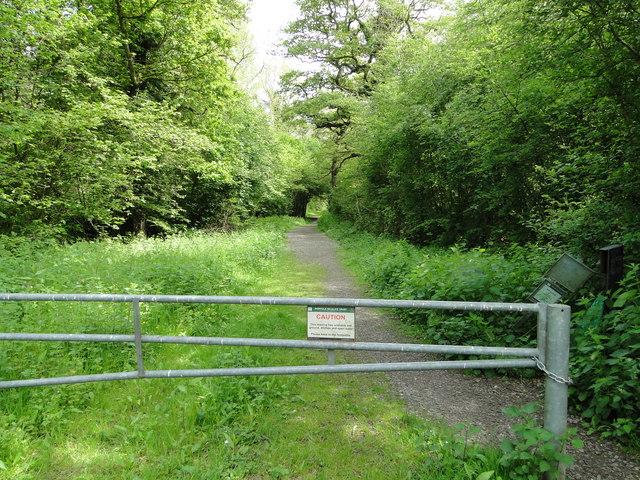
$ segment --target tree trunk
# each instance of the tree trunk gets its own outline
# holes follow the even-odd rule
[[[125,19],[121,0],[115,0],[116,12],[120,32],[123,37],[123,44],[127,65],[127,69],[129,74],[131,85],[129,89],[128,88],[130,97],[135,97],[139,88],[139,80],[136,72],[133,52],[131,50]]]

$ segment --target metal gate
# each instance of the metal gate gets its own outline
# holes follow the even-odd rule
[[[0,341],[122,342],[135,343],[138,370],[134,371],[63,377],[0,381],[0,389],[133,379],[158,378],[308,374],[362,372],[433,370],[440,369],[539,368],[546,373],[544,416],[544,427],[559,437],[565,435],[567,422],[570,307],[563,305],[512,303],[357,299],[333,298],[198,296],[60,294],[0,294],[0,301],[101,302],[131,303],[134,333],[128,335],[98,334],[14,333],[0,333]],[[524,348],[351,342],[299,340],[143,335],[140,317],[140,306],[142,302],[156,303],[236,304],[249,305],[287,305],[294,306],[391,308],[472,311],[532,312],[537,314],[537,348]],[[145,343],[326,349],[329,353],[327,365],[284,366],[272,367],[166,370],[145,370],[143,348]],[[336,365],[332,353],[336,350],[357,350],[431,353],[501,357],[496,359],[389,363],[344,364]]]

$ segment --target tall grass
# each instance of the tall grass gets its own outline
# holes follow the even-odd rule
[[[528,296],[541,282],[544,274],[562,252],[555,247],[536,245],[517,245],[469,249],[463,246],[418,248],[404,241],[381,237],[358,231],[352,225],[326,213],[320,220],[320,226],[331,236],[340,241],[345,260],[378,295],[388,298],[504,302],[528,302]],[[570,405],[582,416],[590,430],[613,438],[638,452],[640,419],[640,364],[637,359],[640,352],[640,325],[638,314],[640,310],[640,266],[628,264],[626,276],[618,290],[613,292],[602,292],[597,277],[586,285],[575,299],[563,299],[572,305],[572,341],[570,373],[574,383],[570,387]],[[452,315],[446,312],[405,310],[397,312],[426,343],[513,346],[533,346],[536,339],[536,320],[532,315],[483,312]],[[531,375],[538,374],[533,370],[519,370],[518,374]]]
[[[262,442],[266,435],[257,419],[289,395],[297,380],[272,377],[252,377],[239,379],[149,380],[0,391],[0,475],[10,478],[220,478],[236,464],[239,446]],[[2,291],[16,292],[230,295],[283,293],[272,279],[277,265],[281,267],[285,232],[300,221],[273,219],[236,233],[210,235],[195,233],[162,239],[115,240],[67,245],[21,243],[7,246],[1,252]],[[177,304],[142,304],[142,332],[148,334],[304,338],[304,328],[300,312],[291,309]],[[99,373],[135,369],[135,351],[131,344],[2,342],[0,353],[0,378],[6,380],[47,376]],[[0,304],[0,323],[4,332],[132,333],[131,305],[106,303],[5,303]],[[204,368],[287,363],[286,353],[264,350],[150,345],[144,346],[146,368]]]
[[[426,428],[421,421],[405,416],[401,403],[387,393],[383,376],[349,375],[144,380],[7,390],[0,391],[0,479],[191,479],[364,478],[397,479],[422,478],[427,464],[418,448]],[[295,264],[284,252],[284,231],[300,222],[271,218],[241,232],[210,234],[197,233],[162,239],[136,239],[65,245],[6,242],[0,254],[2,289],[9,292],[276,295],[320,296],[322,272]],[[305,338],[304,307],[278,307],[142,304],[142,332],[149,334]],[[109,372],[135,369],[135,353],[129,344],[2,342],[0,346],[0,379]],[[0,302],[0,322],[3,331],[132,333],[130,306],[117,304],[13,303]],[[326,363],[325,353],[312,351],[157,345],[144,345],[146,368],[202,368]]]
[[[348,375],[144,380],[7,390],[0,391],[0,479],[52,479],[328,479],[516,479],[501,462],[500,452],[470,444],[471,431],[461,425],[455,432],[406,415],[401,401],[389,393],[384,375]],[[284,251],[284,231],[299,223],[290,219],[265,219],[242,232],[210,234],[197,233],[164,239],[136,239],[67,245],[6,242],[0,254],[2,290],[14,292],[261,295],[322,296],[321,270],[296,264]],[[142,304],[142,333],[151,334],[287,338],[305,338],[305,311],[303,307]],[[0,342],[0,379],[135,370],[135,353],[129,344]],[[117,304],[5,303],[0,303],[0,324],[4,331],[132,333],[130,306]],[[145,345],[145,364],[148,369],[233,367],[273,365],[321,364],[328,360],[322,351],[162,345]]]

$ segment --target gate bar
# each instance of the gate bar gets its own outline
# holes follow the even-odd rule
[[[493,359],[487,360],[419,362],[324,365],[235,368],[168,370],[145,370],[145,378],[177,378],[270,375],[315,374],[402,371],[465,369],[508,368],[528,368],[537,366],[534,359]],[[133,372],[125,372],[36,379],[6,381],[0,382],[0,389],[26,387],[84,383],[119,380],[138,379],[138,371]]]
[[[371,299],[327,298],[284,297],[224,296],[157,295],[88,294],[50,294],[0,293],[0,301],[66,301],[89,302],[108,302],[129,303],[134,301],[154,303],[189,303],[222,304],[285,305],[314,306],[359,307],[384,308],[409,308],[442,310],[532,312],[536,313],[540,311],[540,304],[526,303],[500,303],[478,302],[448,301],[398,300]]]
[[[140,343],[231,346],[250,347],[272,347],[347,350],[359,350],[416,353],[424,353],[509,356],[520,357],[537,357],[540,352],[537,348],[494,347],[486,346],[443,345],[361,342],[345,342],[305,340],[271,339],[224,337],[196,337],[182,336],[140,335]],[[39,333],[0,333],[0,341],[54,341],[77,342],[137,342],[137,335],[115,334],[61,334]]]
[[[23,387],[80,383],[144,378],[176,378],[251,375],[275,375],[452,369],[515,368],[539,367],[546,373],[544,427],[561,439],[566,431],[568,398],[567,394],[568,374],[570,309],[567,305],[547,305],[543,303],[510,303],[409,300],[283,297],[163,295],[74,294],[0,293],[0,301],[116,302],[133,304],[135,335],[38,334],[0,333],[0,340],[17,341],[27,340],[64,341],[135,342],[139,371],[76,376],[6,381],[0,381],[0,389]],[[538,313],[538,349],[496,347],[398,344],[351,343],[316,341],[200,337],[141,336],[139,314],[139,302],[159,303],[233,304],[389,308],[406,308],[440,310],[527,312]],[[142,343],[169,343],[217,345],[314,348],[336,350],[364,350],[526,356],[531,358],[510,358],[485,360],[418,362],[383,364],[360,364],[178,370],[145,371],[142,362]],[[560,480],[565,478],[565,471],[560,467]]]

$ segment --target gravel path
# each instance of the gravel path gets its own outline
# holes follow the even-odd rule
[[[543,383],[539,380],[490,379],[473,377],[456,371],[425,371],[421,372],[395,372],[388,374],[392,387],[404,401],[408,412],[435,420],[441,420],[451,425],[467,421],[483,430],[477,440],[490,441],[510,434],[510,424],[501,409],[505,407],[540,400],[543,394]],[[329,297],[361,298],[367,295],[344,268],[336,255],[336,243],[317,230],[315,223],[292,230],[288,236],[288,246],[301,262],[320,264],[328,273],[325,295]],[[576,464],[568,470],[568,478],[575,480],[640,480],[640,460],[629,458],[613,445],[591,436],[582,436],[586,447],[578,452],[569,452],[576,456]],[[399,320],[392,315],[378,310],[361,308],[357,311],[356,341],[404,343],[417,343],[415,339],[408,338],[400,333]],[[425,354],[417,354],[372,352],[361,354],[357,361],[378,362],[390,362],[423,360],[433,358]],[[577,419],[570,419],[570,423],[577,424]]]

